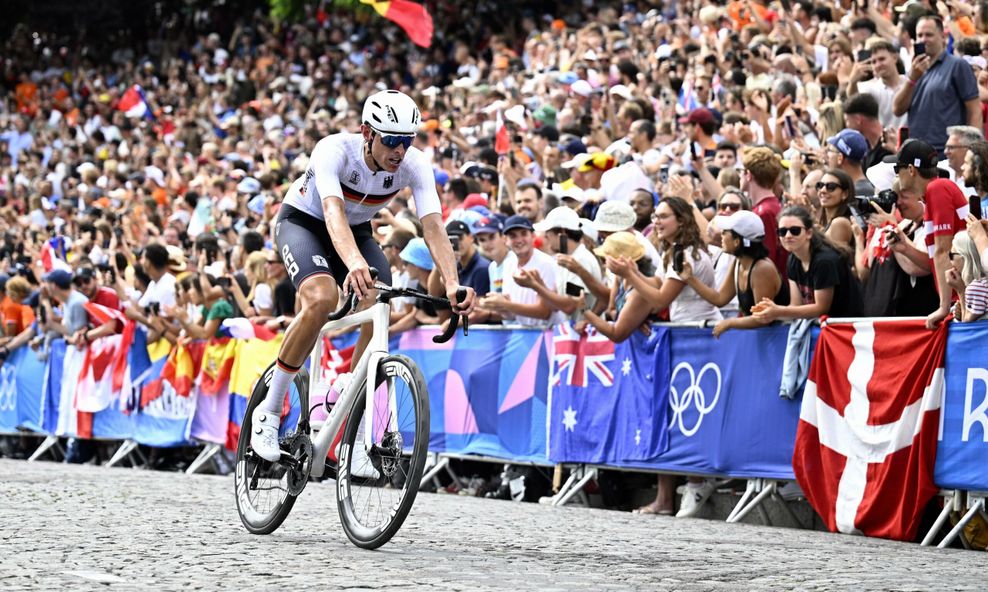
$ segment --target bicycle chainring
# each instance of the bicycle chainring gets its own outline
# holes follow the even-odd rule
[[[306,486],[312,465],[313,449],[311,440],[305,432],[299,432],[286,437],[288,445],[288,451],[296,461],[296,466],[287,466],[286,478],[289,495],[298,496]]]

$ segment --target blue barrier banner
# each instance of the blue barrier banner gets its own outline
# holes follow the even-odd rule
[[[42,431],[43,406],[42,399],[45,365],[30,348],[21,347],[12,352],[0,368],[0,432],[14,432],[19,428],[25,428],[34,431]]]
[[[578,334],[570,325],[559,325],[554,334],[554,368],[550,408],[549,457],[552,461],[616,465],[626,461],[646,461],[660,455],[668,447],[667,410],[666,396],[670,373],[670,331],[659,327],[648,337],[637,331],[623,343],[615,344],[589,327],[587,331]]]
[[[52,340],[46,367],[42,398],[43,404],[43,432],[53,435],[56,431],[60,412],[61,390],[64,361],[67,346],[63,339]]]
[[[985,340],[988,335],[988,324],[978,323],[952,323],[949,328],[945,372],[945,394],[941,409],[940,431],[934,475],[935,484],[942,488],[988,491],[988,464],[988,360],[985,356]]]
[[[672,333],[672,372],[669,390],[669,449],[656,459],[647,463],[624,463],[624,466],[732,476],[794,479],[791,464],[800,406],[799,400],[780,399],[781,370],[788,334],[788,326],[773,326],[760,329],[728,331],[716,340],[709,329],[674,329]]]
[[[422,328],[392,338],[391,351],[410,356],[422,370],[430,392],[431,433],[429,451],[456,454],[472,454],[528,462],[546,462],[546,417],[549,370],[547,332],[531,330],[488,330],[472,328],[468,338],[458,336],[446,344],[434,344],[431,338],[439,333],[438,329]]]
[[[788,333],[786,325],[755,330],[729,331],[716,341],[709,329],[661,328],[648,340],[639,335],[611,348],[606,342],[580,349],[586,354],[575,380],[568,376],[572,364],[565,359],[569,337],[557,337],[555,358],[564,375],[553,389],[550,416],[550,459],[560,462],[586,462],[611,466],[700,474],[793,479],[791,463],[800,402],[782,399],[778,396]],[[640,388],[648,383],[650,401],[643,402]],[[628,401],[636,401],[631,413],[619,413]],[[632,452],[645,442],[648,452],[635,456]],[[644,373],[623,381],[624,370]],[[584,371],[596,362],[598,371]],[[589,386],[574,388],[571,382],[578,382]],[[608,388],[609,375],[614,375],[613,386]]]

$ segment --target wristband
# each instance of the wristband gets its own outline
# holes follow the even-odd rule
[[[917,85],[917,81],[912,79],[911,77],[907,77],[907,80],[910,85],[914,87]]]

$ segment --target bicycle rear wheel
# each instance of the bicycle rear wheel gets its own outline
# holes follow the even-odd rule
[[[290,469],[286,464],[269,462],[256,455],[250,447],[253,411],[266,397],[275,366],[273,362],[259,378],[253,388],[242,423],[238,441],[235,476],[235,490],[238,512],[245,527],[253,534],[269,534],[278,528],[289,514],[308,476],[308,469],[311,465],[312,450],[308,430],[308,372],[304,369],[300,370],[289,387],[286,399],[287,404],[282,413],[279,441],[282,449],[289,452],[306,463],[300,470]]]
[[[389,541],[400,528],[415,500],[427,455],[429,438],[429,401],[426,383],[417,365],[405,355],[392,355],[379,362],[372,418],[369,422],[365,412],[366,383],[350,387],[359,389],[354,405],[346,421],[341,445],[337,478],[337,497],[340,517],[345,533],[354,544],[362,548],[375,549]],[[372,445],[369,451],[365,447],[365,435],[371,433]]]

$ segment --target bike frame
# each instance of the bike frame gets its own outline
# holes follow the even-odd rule
[[[379,301],[367,309],[346,316],[341,319],[324,323],[310,357],[309,395],[310,403],[319,384],[322,350],[322,337],[326,332],[371,322],[373,329],[371,340],[360,358],[351,378],[350,385],[365,384],[365,418],[364,444],[368,450],[373,443],[373,432],[370,428],[374,409],[374,396],[378,363],[389,354],[389,332],[390,302]],[[320,428],[313,441],[313,458],[310,476],[323,477],[328,452],[345,419],[351,412],[357,397],[354,388],[348,388],[333,406],[327,418]],[[390,393],[389,404],[395,406],[394,393]],[[304,413],[308,416],[309,410],[305,409]]]

